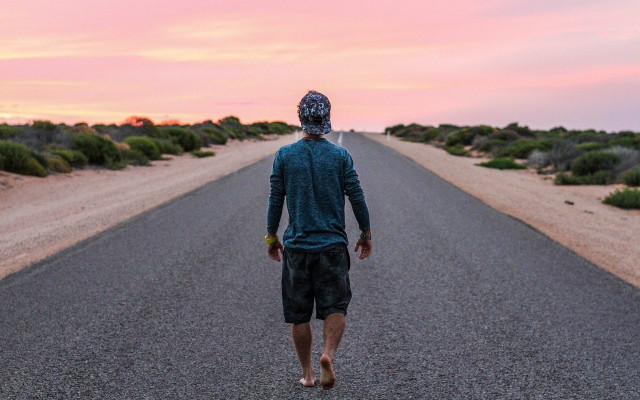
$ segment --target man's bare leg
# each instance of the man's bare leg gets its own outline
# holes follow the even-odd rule
[[[315,373],[311,362],[312,340],[313,336],[310,322],[297,324],[292,324],[291,327],[292,336],[295,348],[302,367],[303,376],[300,380],[300,382],[303,386],[310,387],[314,386],[315,382]]]
[[[320,383],[325,390],[331,389],[335,384],[335,374],[332,367],[335,352],[338,347],[345,328],[345,316],[340,313],[334,313],[326,316],[323,329],[324,351],[320,360],[321,370],[321,376]]]

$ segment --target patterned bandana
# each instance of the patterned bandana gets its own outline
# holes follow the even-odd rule
[[[327,97],[319,92],[313,91],[309,91],[301,100],[298,106],[298,114],[303,131],[309,134],[316,135],[328,134],[331,130],[330,113],[331,105]]]

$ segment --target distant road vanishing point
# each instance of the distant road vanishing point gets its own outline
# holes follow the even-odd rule
[[[390,149],[354,133],[344,133],[342,143],[353,155],[371,211],[374,251],[370,259],[359,261],[352,252],[351,277],[353,294],[345,336],[334,365],[339,379],[330,398],[359,399],[429,398],[442,399],[640,399],[640,290],[600,269],[517,220],[501,214]],[[0,281],[0,399],[140,398],[231,399],[317,398],[322,388],[303,389],[298,383],[299,368],[282,315],[280,292],[280,265],[266,258],[263,243],[271,157],[156,207]],[[352,242],[357,238],[357,225],[347,205],[347,229]],[[320,324],[315,324],[314,359],[320,357]],[[285,211],[280,231],[287,225]]]

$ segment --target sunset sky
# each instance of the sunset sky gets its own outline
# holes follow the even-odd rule
[[[145,115],[157,122],[169,119],[193,122],[236,115],[244,122],[280,120],[298,124],[295,106],[308,89],[320,90],[331,99],[333,129],[380,130],[389,125],[408,122],[506,125],[514,120],[538,129],[561,125],[571,128],[624,129],[640,130],[640,0],[560,0],[340,1],[228,1],[20,0],[4,0],[0,9],[0,121],[12,122],[47,118],[56,122],[120,122],[130,115]]]

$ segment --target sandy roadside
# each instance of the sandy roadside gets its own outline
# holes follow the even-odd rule
[[[269,137],[265,141],[249,140],[228,142],[225,146],[215,145],[202,150],[211,150],[217,152],[214,157],[198,159],[187,153],[180,156],[168,156],[171,160],[153,161],[151,167],[137,167],[129,166],[122,170],[91,169],[75,170],[69,174],[57,174],[42,178],[18,175],[0,171],[0,279],[26,266],[42,259],[155,206],[240,169],[274,153],[278,148],[295,140],[292,135]]]
[[[640,211],[627,211],[601,204],[601,200],[609,193],[622,185],[598,186],[555,186],[550,178],[546,180],[532,171],[501,171],[475,166],[480,160],[476,158],[458,157],[450,155],[443,150],[425,144],[405,142],[393,137],[388,140],[382,133],[362,133],[367,137],[391,148],[415,161],[444,179],[496,209],[521,220],[595,264],[640,288]],[[573,205],[564,202],[569,200]]]

